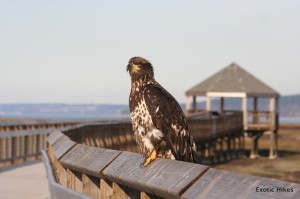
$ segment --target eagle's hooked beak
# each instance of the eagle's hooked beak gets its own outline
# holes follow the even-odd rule
[[[131,64],[128,64],[127,67],[126,71],[127,70],[128,73],[131,69]]]
[[[127,67],[127,71],[131,72],[129,73],[134,73],[139,71],[140,69],[139,65],[137,65],[130,63],[132,64],[128,64]]]

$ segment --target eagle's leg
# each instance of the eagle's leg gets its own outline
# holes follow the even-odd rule
[[[150,154],[144,161],[143,165],[146,167],[153,161],[156,159],[157,155],[157,154],[156,150],[153,150]]]

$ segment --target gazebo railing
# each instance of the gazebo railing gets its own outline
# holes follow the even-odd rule
[[[276,113],[268,111],[248,111],[247,116],[248,116],[247,125],[248,129],[259,130],[259,129],[264,130],[274,130],[278,128],[278,113]]]

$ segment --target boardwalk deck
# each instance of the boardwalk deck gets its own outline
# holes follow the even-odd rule
[[[24,163],[0,169],[0,198],[7,199],[18,199],[22,198],[39,199],[49,199],[48,183],[47,181],[45,167],[41,161],[35,161],[30,163]]]

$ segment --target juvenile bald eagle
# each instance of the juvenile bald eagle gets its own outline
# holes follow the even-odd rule
[[[196,159],[196,147],[192,137],[189,133],[185,116],[180,106],[173,96],[160,85],[154,78],[154,73],[152,65],[149,61],[141,57],[134,57],[129,60],[127,69],[131,77],[131,90],[129,98],[129,106],[131,114],[132,126],[135,138],[141,149],[141,151],[145,157],[144,166],[148,166],[150,162],[154,161],[157,156],[162,157],[191,162],[198,162]]]

